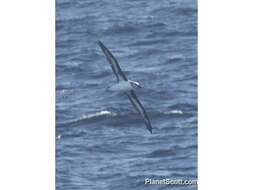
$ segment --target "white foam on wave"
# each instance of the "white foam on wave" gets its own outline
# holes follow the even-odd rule
[[[56,137],[57,140],[60,140],[61,138],[61,134],[58,134]]]
[[[67,61],[62,63],[61,62],[61,66],[65,66],[71,68],[76,68],[80,67],[83,63],[79,61]]]
[[[181,110],[171,110],[163,113],[168,114],[175,114],[182,115],[183,113],[183,111]]]
[[[116,116],[117,114],[116,113],[105,110],[104,111],[100,111],[92,114],[85,114],[81,116],[81,119],[88,119],[100,116]]]
[[[63,90],[58,90],[56,91],[56,95],[61,96],[65,96],[70,95],[73,91],[74,90],[65,89],[61,89]]]
[[[177,59],[185,60],[186,58],[184,55],[180,54],[176,54],[169,56],[169,59],[172,60],[179,60]]]

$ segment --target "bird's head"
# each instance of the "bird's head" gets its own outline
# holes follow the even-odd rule
[[[133,87],[143,88],[143,86],[141,86],[139,82],[128,80]]]

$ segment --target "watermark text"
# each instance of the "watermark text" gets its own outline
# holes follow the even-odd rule
[[[146,178],[144,181],[145,185],[197,185],[197,180],[195,179],[171,179],[167,178],[163,179],[156,179]]]

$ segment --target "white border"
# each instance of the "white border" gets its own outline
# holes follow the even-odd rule
[[[45,0],[42,1],[36,0],[31,1],[27,0],[17,1],[9,0],[7,1],[1,1],[0,10],[0,21],[1,25],[0,34],[0,45],[1,49],[0,58],[0,112],[1,110],[0,119],[0,189],[4,190],[9,189],[42,190],[55,189],[55,158],[54,154],[55,148],[54,138],[55,128],[55,119],[54,115],[55,109],[55,84],[55,51],[54,18],[55,12],[54,5],[55,1]]]
[[[253,165],[252,143],[253,127],[253,64],[252,56],[253,52],[252,1],[242,0],[237,0],[233,1],[229,0],[199,0],[199,73],[199,143],[199,189],[203,190],[226,189],[253,189],[252,177]]]

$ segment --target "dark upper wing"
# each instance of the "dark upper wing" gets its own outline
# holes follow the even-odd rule
[[[112,69],[116,76],[118,81],[123,80],[127,81],[127,79],[123,72],[122,71],[116,59],[109,50],[105,47],[101,41],[98,41],[98,43],[100,47],[105,55],[112,68]]]
[[[150,131],[151,134],[152,132],[152,128],[151,123],[147,114],[144,108],[141,103],[138,99],[134,91],[132,89],[131,91],[126,93],[126,94],[131,102],[132,104],[142,117],[148,130]]]

